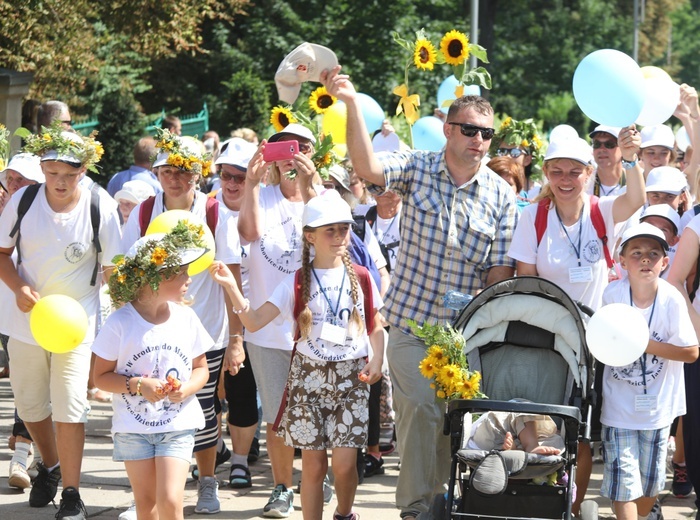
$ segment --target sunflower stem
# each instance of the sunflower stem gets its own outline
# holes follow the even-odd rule
[[[408,79],[408,73],[410,66],[412,62],[412,58],[408,58],[405,68],[405,83],[407,91],[407,95],[410,95],[410,91]],[[404,115],[408,124],[409,130],[409,136],[411,149],[415,148],[414,147],[412,128],[412,124],[406,116],[406,112],[404,110]]]

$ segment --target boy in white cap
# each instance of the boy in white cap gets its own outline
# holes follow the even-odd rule
[[[25,151],[41,156],[41,167],[47,181],[42,185],[25,187],[12,197],[0,217],[0,278],[16,296],[0,316],[0,330],[8,334],[13,390],[17,409],[39,450],[43,460],[29,497],[30,507],[43,507],[54,500],[59,481],[63,480],[62,500],[56,518],[84,519],[88,515],[78,492],[88,407],[86,392],[90,362],[90,345],[93,339],[99,304],[99,283],[93,283],[98,261],[108,273],[112,264],[111,260],[119,251],[120,227],[117,212],[102,198],[98,198],[100,218],[97,237],[93,236],[91,212],[92,193],[78,184],[87,169],[93,170],[102,153],[102,146],[93,139],[61,130],[59,121],[49,128],[43,128],[41,134],[28,136]],[[51,294],[63,294],[74,298],[86,309],[89,320],[86,337],[78,347],[66,354],[51,354],[40,347],[34,339],[29,326],[29,313],[40,298]],[[35,196],[18,228],[18,209],[25,194],[36,189]],[[16,267],[11,256],[18,248],[18,261]]]
[[[657,167],[671,165],[675,160],[675,136],[672,129],[664,124],[644,127],[641,132],[642,142],[640,146],[641,151],[639,157],[644,167],[644,174],[646,179],[652,169]]]
[[[683,363],[693,363],[698,357],[698,341],[683,298],[679,291],[659,276],[668,263],[668,243],[660,230],[648,223],[642,223],[631,227],[623,234],[619,251],[621,267],[627,271],[628,276],[609,285],[603,294],[603,304],[625,303],[639,310],[649,324],[649,342],[643,355],[633,363],[620,367],[605,366],[603,374],[602,436],[605,453],[605,464],[601,494],[613,500],[613,510],[619,520],[632,520],[649,517],[658,495],[664,487],[667,444],[671,424],[674,418],[685,413]]]
[[[114,198],[118,203],[123,222],[126,223],[132,210],[139,204],[156,193],[153,187],[146,182],[141,180],[132,180],[124,183],[121,189],[115,193]]]

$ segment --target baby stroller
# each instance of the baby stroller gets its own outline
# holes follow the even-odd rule
[[[578,439],[590,439],[590,418],[593,398],[592,361],[585,342],[584,313],[590,315],[593,311],[577,304],[555,284],[537,277],[517,277],[491,285],[473,299],[461,312],[453,327],[465,337],[467,359],[471,370],[479,370],[482,375],[482,390],[490,399],[456,400],[450,401],[445,418],[444,434],[450,436],[452,458],[448,493],[435,497],[429,516],[439,519],[484,518],[525,518],[570,519]],[[471,413],[482,413],[487,411],[514,412],[549,416],[555,422],[564,442],[565,450],[561,455],[541,455],[513,450],[508,451],[468,449],[467,442],[471,427]],[[597,519],[597,503],[587,500],[580,510],[584,520]]]

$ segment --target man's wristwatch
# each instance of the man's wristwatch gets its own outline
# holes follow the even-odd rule
[[[638,163],[638,157],[635,155],[634,159],[632,161],[628,161],[623,158],[621,162],[622,166],[625,170],[628,170],[634,168]]]

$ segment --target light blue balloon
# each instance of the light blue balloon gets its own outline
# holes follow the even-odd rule
[[[382,125],[383,121],[386,117],[382,108],[371,96],[363,93],[358,93],[357,95],[363,117],[369,133],[371,134],[380,129]]]
[[[443,106],[443,103],[448,100],[455,100],[455,89],[459,83],[457,79],[453,74],[443,81],[439,87],[437,94],[437,104],[439,108],[443,113],[448,114],[449,106]],[[464,95],[481,95],[481,90],[479,85],[470,85],[464,87]]]
[[[645,101],[644,78],[641,69],[633,59],[620,51],[609,49],[602,49],[588,54],[577,66],[573,79],[573,93],[579,107],[591,120],[604,125],[622,127],[628,126],[636,121],[642,110]]]
[[[433,116],[426,116],[417,120],[412,129],[413,137],[414,149],[433,151],[440,151],[444,146],[446,142],[446,138],[443,132],[443,121]]]

